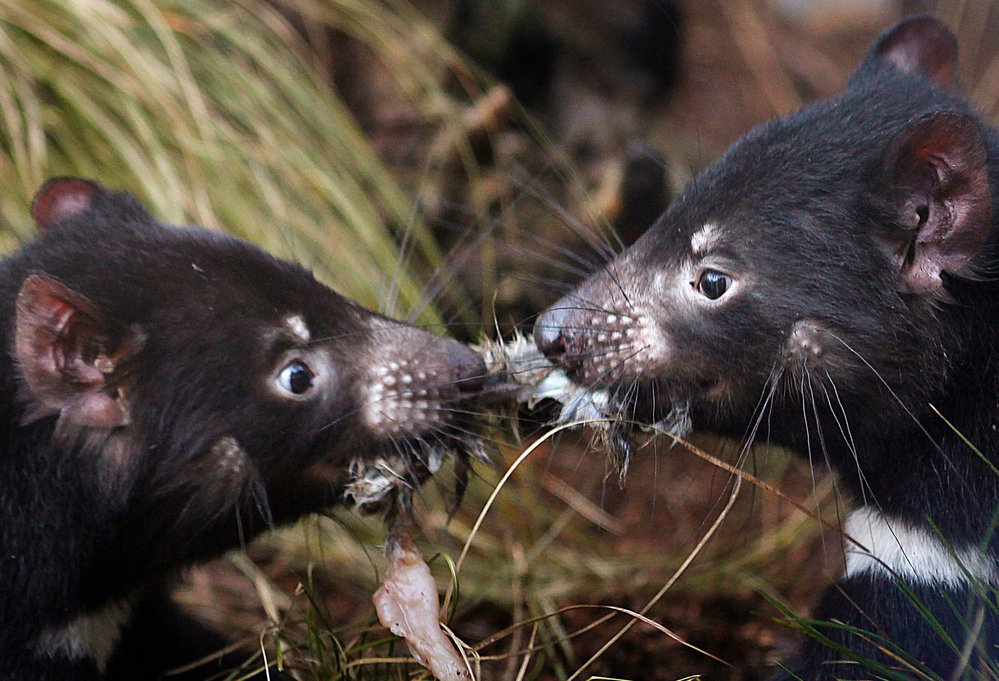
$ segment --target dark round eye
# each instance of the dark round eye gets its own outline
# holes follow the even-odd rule
[[[314,375],[310,368],[300,360],[292,360],[278,373],[277,382],[280,387],[286,391],[295,395],[302,395],[312,387]]]
[[[732,283],[732,279],[727,275],[711,269],[703,271],[697,283],[697,289],[707,298],[713,300],[720,298],[730,287]]]

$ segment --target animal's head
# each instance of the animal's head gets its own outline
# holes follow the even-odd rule
[[[880,37],[855,73],[845,93],[753,130],[697,177],[640,240],[540,316],[534,330],[539,348],[581,384],[606,389],[645,419],[660,419],[673,401],[693,400],[696,424],[742,436],[756,415],[776,439],[798,435],[811,410],[825,414],[832,425],[848,410],[850,423],[893,410],[925,409],[928,398],[944,388],[960,338],[968,329],[952,330],[968,301],[967,281],[983,274],[993,220],[987,158],[989,133],[955,91],[956,44],[953,35],[935,19],[923,16],[906,20]]]
[[[112,500],[131,510],[141,508],[160,514],[165,522],[199,529],[220,519],[229,533],[235,512],[269,521],[269,505],[295,513],[318,509],[307,484],[309,468],[341,469],[337,481],[343,484],[350,460],[395,462],[397,475],[415,483],[444,451],[463,447],[457,415],[460,403],[479,388],[485,371],[478,356],[456,341],[370,313],[319,283],[301,267],[278,260],[240,240],[199,229],[175,228],[157,223],[135,199],[81,179],[61,178],[48,182],[36,196],[32,213],[43,234],[8,263],[19,275],[13,343],[21,382],[22,428],[43,428],[54,419],[53,441],[65,456],[90,457]],[[327,502],[335,502],[343,491],[331,482]]]

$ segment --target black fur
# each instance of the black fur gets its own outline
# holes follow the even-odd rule
[[[302,268],[276,259],[238,239],[195,228],[175,228],[158,223],[133,198],[82,180],[54,179],[40,191],[33,210],[43,234],[0,264],[0,591],[0,677],[7,679],[94,679],[106,677],[88,655],[65,655],[58,646],[39,644],[39,638],[111,603],[124,603],[134,617],[122,617],[124,643],[107,663],[107,678],[146,679],[210,651],[218,641],[212,636],[191,647],[198,631],[166,602],[164,585],[180,569],[240,545],[265,529],[340,502],[349,458],[364,452],[412,452],[412,467],[420,466],[420,438],[449,443],[447,418],[436,419],[400,408],[397,418],[409,422],[377,431],[363,416],[379,366],[406,359],[436,376],[413,384],[412,390],[428,389],[436,413],[445,413],[471,390],[484,368],[476,355],[459,343],[389,320],[361,308],[324,287]],[[315,371],[314,387],[298,398],[282,392],[275,381],[285,364],[301,358]],[[293,314],[305,321],[312,338],[304,340],[286,320]]]
[[[999,250],[995,226],[999,197],[999,139],[957,91],[955,39],[939,21],[921,15],[904,21],[881,37],[840,95],[754,129],[699,175],[640,240],[540,317],[534,331],[540,348],[581,383],[609,389],[641,418],[658,421],[675,402],[692,401],[694,426],[739,437],[780,443],[833,468],[856,501],[903,526],[959,548],[980,548],[990,570],[996,570],[999,485],[996,425],[999,420]],[[972,653],[970,668],[996,664],[999,622],[993,582],[971,604],[984,612],[980,630],[953,616],[947,597],[968,613],[968,587],[918,587],[919,595],[957,643],[955,651],[927,623],[927,618],[888,577],[875,571],[846,579],[828,592],[816,614],[879,632],[945,679],[955,672],[964,640],[975,635],[986,660]],[[832,664],[846,655],[811,643],[789,669],[803,679],[870,678],[871,672],[853,664]],[[898,665],[850,632],[829,628],[829,639],[897,669]],[[698,289],[705,268],[730,275],[731,291],[711,302]],[[692,252],[692,238],[707,222],[716,225],[705,258]],[[932,411],[931,404],[985,454],[984,462]]]
[[[865,575],[843,579],[825,592],[815,611],[821,620],[809,622],[819,637],[828,639],[829,643],[813,638],[776,679],[808,679],[934,678],[935,673],[946,679],[955,677],[948,674],[961,668],[961,656],[969,639],[967,632],[976,631],[974,639],[989,660],[996,658],[995,643],[999,638],[999,618],[995,616],[996,593],[984,594],[981,588],[944,589]],[[978,655],[972,652],[970,668],[960,678],[981,678],[985,663],[975,661]],[[925,609],[928,614],[915,614],[916,606]]]

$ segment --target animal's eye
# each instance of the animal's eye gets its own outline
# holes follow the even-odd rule
[[[277,383],[279,387],[288,392],[295,395],[301,395],[307,392],[313,385],[314,374],[308,366],[300,360],[293,360],[281,369],[277,377]]]
[[[718,271],[709,269],[704,271],[701,275],[697,283],[697,290],[703,295],[709,299],[714,300],[720,298],[731,287],[732,281],[731,277]]]

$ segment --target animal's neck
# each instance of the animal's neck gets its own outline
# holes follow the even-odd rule
[[[996,519],[995,499],[999,497],[999,467],[994,445],[999,414],[995,393],[973,390],[957,394],[934,405],[941,415],[925,409],[922,418],[911,417],[899,427],[866,433],[857,443],[857,457],[845,446],[837,454],[840,479],[852,490],[856,502],[913,525],[928,528],[955,543],[979,544],[988,538],[999,549],[993,529]]]

